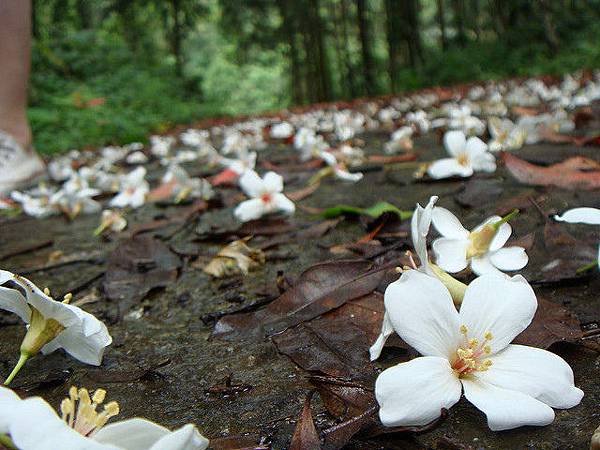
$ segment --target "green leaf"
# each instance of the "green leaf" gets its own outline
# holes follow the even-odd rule
[[[327,209],[321,214],[326,218],[333,218],[345,214],[362,215],[366,215],[373,218],[377,218],[388,211],[396,214],[402,220],[409,219],[412,215],[412,211],[407,211],[401,210],[395,206],[385,201],[381,201],[368,208],[361,208],[348,205],[337,205]]]

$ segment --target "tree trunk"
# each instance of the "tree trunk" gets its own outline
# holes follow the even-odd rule
[[[371,46],[369,24],[367,16],[367,6],[365,0],[356,0],[357,18],[361,48],[363,74],[364,88],[364,92],[368,95],[373,95],[376,91],[375,87],[374,66],[371,50]]]
[[[436,17],[440,31],[440,46],[444,52],[448,49],[448,41],[446,29],[445,10],[444,0],[437,0],[437,10]]]
[[[181,9],[180,0],[171,0],[172,12],[172,21],[173,19],[171,34],[171,40],[172,52],[175,58],[175,71],[180,78],[183,74],[183,65],[182,50],[181,46],[182,42],[182,34]]]
[[[358,90],[353,71],[352,61],[349,50],[349,39],[348,26],[347,26],[349,19],[347,0],[340,0],[341,26],[342,39],[343,41],[342,47],[344,55],[345,65],[345,73],[350,92],[350,96],[353,98],[358,95]]]
[[[288,55],[290,71],[290,80],[292,96],[292,100],[294,104],[302,104],[304,101],[304,95],[301,77],[301,68],[300,59],[296,42],[296,35],[297,27],[294,18],[290,13],[291,7],[288,0],[277,0],[279,10],[282,20],[283,33],[288,46]]]
[[[82,29],[92,29],[92,20],[91,3],[87,0],[77,0],[76,8],[79,18],[80,25]]]
[[[394,0],[385,0],[386,22],[386,35],[388,47],[388,70],[390,81],[390,89],[393,93],[399,90],[399,83],[398,76],[401,63],[401,47],[402,35],[401,31],[402,23],[401,12],[397,4]]]
[[[424,63],[423,51],[420,30],[421,30],[419,18],[419,11],[420,7],[419,0],[405,0],[407,27],[408,34],[406,36],[406,41],[408,45],[411,64],[414,68],[416,68]]]
[[[465,0],[453,0],[454,20],[454,25],[456,29],[456,41],[460,47],[464,47],[467,42],[467,38],[465,30]]]
[[[548,0],[538,0],[541,10],[543,21],[545,33],[544,34],[546,43],[548,47],[553,54],[555,54],[559,51],[560,41],[554,24],[553,17],[553,13],[552,8]]]

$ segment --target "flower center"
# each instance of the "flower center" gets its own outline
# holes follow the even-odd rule
[[[263,202],[267,204],[271,203],[272,199],[272,197],[271,193],[267,192],[263,192],[260,197]]]
[[[480,230],[476,232],[470,232],[469,237],[470,244],[467,250],[467,258],[480,256],[485,254],[488,250],[492,241],[495,236],[497,231],[494,226],[487,224]]]
[[[460,165],[465,167],[469,166],[470,163],[468,155],[466,152],[462,152],[457,156],[457,160]]]
[[[88,390],[84,388],[77,389],[74,385],[69,389],[69,397],[64,399],[61,403],[60,407],[63,421],[70,427],[84,436],[90,437],[98,431],[107,423],[110,418],[119,414],[119,406],[117,402],[113,401],[106,404],[101,412],[96,411],[97,407],[103,403],[106,395],[106,391],[102,389],[95,390],[91,400]]]
[[[465,377],[476,371],[487,371],[492,364],[491,360],[485,357],[492,352],[489,343],[493,338],[492,333],[488,330],[484,335],[484,340],[481,344],[478,339],[474,338],[468,339],[468,328],[464,325],[460,325],[460,332],[464,337],[464,344],[456,350],[456,357],[450,365],[459,378]]]

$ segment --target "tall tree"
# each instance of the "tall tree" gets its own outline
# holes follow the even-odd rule
[[[364,92],[368,95],[372,95],[376,92],[375,79],[374,75],[375,71],[373,58],[371,50],[371,37],[367,6],[366,0],[356,0],[357,20],[359,31],[362,61],[363,79],[364,84],[363,86]]]
[[[466,15],[465,4],[465,0],[452,0],[453,10],[454,26],[456,30],[456,41],[460,47],[464,47],[467,42],[467,38],[465,29]]]
[[[292,6],[290,0],[277,0],[277,4],[282,21],[282,33],[287,44],[287,54],[289,62],[290,72],[290,80],[293,104],[299,104],[303,103],[305,98],[301,72],[301,65],[299,51],[296,41],[297,37],[297,26],[296,21],[292,13]]]
[[[390,88],[392,92],[399,90],[399,83],[398,76],[402,61],[402,25],[402,14],[395,0],[385,0],[386,22],[386,35],[388,47],[388,72],[390,80]]]
[[[437,0],[437,5],[436,18],[440,32],[440,46],[444,51],[448,49],[448,41],[446,28],[445,11],[445,7],[444,0]]]

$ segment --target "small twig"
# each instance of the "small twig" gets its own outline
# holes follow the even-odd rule
[[[16,250],[10,251],[0,256],[0,260],[4,260],[12,257],[36,251],[53,245],[54,241],[51,239],[47,240],[26,246]]]

